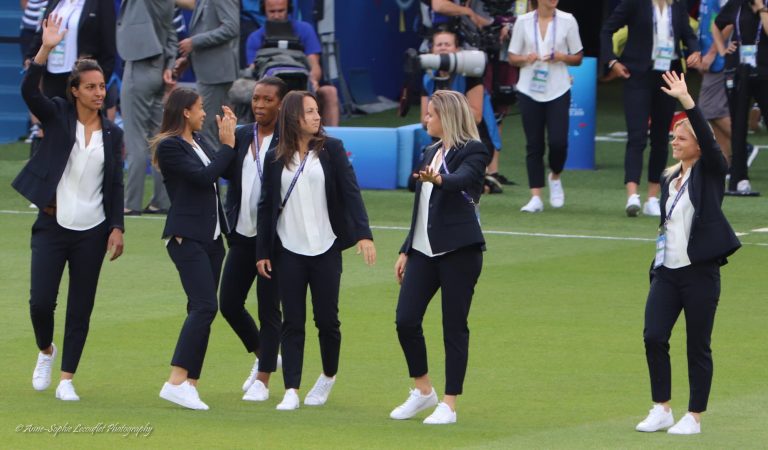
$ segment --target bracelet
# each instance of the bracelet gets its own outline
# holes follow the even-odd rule
[[[618,59],[612,61],[608,63],[608,68],[610,71],[617,62],[618,64]]]
[[[763,13],[768,13],[768,7],[764,6],[764,7],[758,10],[758,12],[762,14]]]

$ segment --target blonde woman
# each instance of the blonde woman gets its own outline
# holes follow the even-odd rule
[[[665,170],[661,193],[661,218],[655,259],[651,271],[651,284],[645,311],[644,339],[650,376],[653,405],[647,417],[635,427],[638,431],[653,432],[668,428],[670,434],[696,434],[701,432],[701,415],[706,409],[711,385],[713,368],[710,345],[712,329],[720,292],[720,267],[727,262],[726,258],[739,248],[740,244],[721,209],[724,192],[723,179],[729,167],[706,120],[688,92],[684,77],[671,71],[662,75],[666,86],[661,89],[673,99],[677,98],[689,117],[674,126],[672,146],[673,156],[679,163]],[[685,311],[690,392],[688,411],[676,425],[670,405],[671,395],[671,373],[669,351],[669,339],[674,325],[681,311]]]
[[[415,384],[407,400],[390,413],[392,419],[409,419],[421,411],[437,406],[434,412],[423,422],[427,424],[447,424],[456,422],[456,397],[461,394],[468,360],[469,331],[467,321],[475,285],[480,275],[485,244],[477,214],[477,203],[482,192],[485,169],[491,156],[487,148],[480,142],[477,127],[466,97],[457,91],[439,90],[432,95],[427,106],[426,125],[428,134],[440,140],[426,150],[421,168],[413,175],[417,180],[411,226],[394,268],[396,279],[401,286],[396,315],[397,333],[407,361],[409,373]],[[446,381],[443,401],[439,403],[429,377],[422,323],[427,306],[439,288],[442,294],[443,330],[446,358]]]

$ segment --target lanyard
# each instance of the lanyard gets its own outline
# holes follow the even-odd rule
[[[743,45],[743,41],[741,37],[740,24],[741,6],[737,13],[735,23],[736,33],[739,39],[739,43]],[[758,16],[758,25],[757,32],[754,44],[755,46],[759,45],[760,40],[761,36],[762,26],[762,22]]]
[[[658,36],[658,22],[657,13],[660,19],[661,13],[654,3],[652,4],[653,10],[653,14],[654,36]],[[669,37],[674,40],[674,32],[672,16],[673,16],[672,7],[669,5],[667,5],[668,20],[669,30]]]
[[[450,174],[450,172],[446,164],[445,159],[445,153],[444,148],[442,145],[440,149],[441,157],[442,161],[441,162],[442,167],[446,174]],[[473,199],[466,191],[462,190],[461,193],[464,198],[468,201],[470,205],[475,205],[475,203]]]
[[[668,212],[664,222],[663,227],[665,230],[667,224],[670,220],[674,209],[680,199],[685,191],[690,178],[688,178],[683,184],[677,194]]]
[[[289,186],[284,199],[283,200],[280,209],[283,210],[296,184],[300,174],[302,173],[307,160],[309,155],[309,150],[303,159],[302,159],[300,164]]]
[[[539,45],[539,41],[538,22],[539,24],[538,15],[538,11],[534,11],[534,39],[536,51],[536,55],[540,55]],[[556,13],[557,12],[553,13],[552,24],[553,35],[552,36],[552,51],[550,55],[552,58],[555,52],[556,34]]]
[[[257,165],[257,169],[260,181],[263,185],[263,170],[260,159],[259,155],[258,134],[258,124],[254,122],[253,131],[254,137],[253,144],[255,151],[255,157]]]

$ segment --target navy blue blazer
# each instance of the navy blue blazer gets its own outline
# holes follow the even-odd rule
[[[245,156],[249,151],[254,139],[253,123],[249,123],[237,128],[235,136],[235,148],[237,153],[222,177],[228,180],[228,184],[224,207],[230,228],[230,233],[234,232],[236,227],[241,205],[242,187],[242,167]],[[271,141],[268,150],[276,147],[279,140],[278,132],[276,127]],[[265,156],[265,165],[267,160]]]
[[[490,163],[491,156],[485,145],[478,141],[471,140],[462,145],[453,148],[445,155],[445,164],[451,174],[446,174],[442,164],[440,170],[443,184],[434,186],[430,199],[427,223],[427,232],[433,253],[447,252],[476,244],[484,249],[485,242],[474,207],[461,192],[465,192],[478,204],[482,193],[486,166]],[[423,183],[417,181],[410,230],[399,252],[408,254],[412,247],[413,236]],[[423,170],[433,159],[438,150],[438,146],[434,145],[426,149],[419,170]]]
[[[175,236],[192,239],[201,242],[212,242],[218,214],[221,233],[226,234],[229,230],[223,209],[214,185],[227,168],[236,153],[233,148],[227,145],[222,145],[217,153],[213,153],[199,136],[195,134],[195,140],[212,162],[206,167],[190,144],[180,137],[170,137],[160,142],[156,149],[159,166],[171,202],[162,236],[164,238]]]
[[[45,67],[32,62],[22,82],[21,88],[22,96],[30,111],[40,120],[45,133],[38,149],[14,180],[11,185],[22,195],[41,209],[55,202],[56,189],[61,178],[76,140],[76,132],[77,118],[75,105],[59,97],[49,98],[43,95],[38,86]],[[123,198],[123,164],[122,157],[123,135],[122,130],[102,116],[102,136],[104,147],[104,170],[102,188],[104,212],[109,229],[117,228],[124,231]]]
[[[654,34],[653,0],[622,0],[605,21],[600,34],[601,52],[601,63],[606,67],[611,60],[617,59],[629,69],[630,73],[637,72],[641,73],[652,69],[653,65],[652,55]],[[682,57],[680,42],[683,41],[689,52],[700,51],[698,38],[691,28],[689,22],[689,17],[686,0],[675,0],[672,4],[672,24],[674,35],[675,52]],[[627,42],[620,58],[613,51],[613,34],[624,26],[628,26]],[[670,26],[666,23],[658,26]]]
[[[78,24],[77,47],[79,57],[86,55],[98,62],[104,72],[106,82],[109,82],[115,68],[117,51],[116,46],[116,12],[113,0],[85,0]],[[42,44],[42,32],[40,31],[34,37],[26,56],[31,59],[35,56]],[[44,17],[47,18],[61,1],[57,0],[49,0]]]
[[[327,137],[324,146],[317,154],[325,176],[325,190],[331,227],[337,239],[334,245],[340,251],[351,247],[362,239],[373,239],[367,215],[355,174],[344,147],[342,141],[331,137]],[[276,152],[273,148],[266,155],[264,171],[264,182],[258,206],[257,241],[256,250],[257,260],[272,259],[275,249],[277,224],[283,199],[281,197],[281,178],[284,166],[283,161],[275,158]]]
[[[728,165],[720,149],[706,120],[697,106],[686,112],[692,126],[695,131],[701,151],[700,159],[692,166],[687,189],[694,211],[687,250],[688,255],[692,264],[715,261],[722,265],[728,262],[726,258],[740,248],[741,244],[724,215],[721,208],[724,194],[724,178],[728,170]],[[680,175],[680,169],[669,175],[662,183],[660,227],[666,216],[666,204],[669,197],[669,184]]]

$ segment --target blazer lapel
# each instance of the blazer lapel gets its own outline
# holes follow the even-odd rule
[[[333,191],[332,187],[334,183],[333,176],[333,168],[330,160],[330,156],[327,150],[324,148],[319,151],[316,151],[316,155],[319,160],[324,174],[325,184],[326,197],[328,201],[329,206],[332,201],[333,197]]]
[[[190,24],[189,28],[192,29],[196,24],[200,17],[202,11],[206,4],[207,0],[199,0],[195,6],[192,17],[190,21]]]
[[[95,0],[85,0],[78,24],[78,32],[82,29],[86,20],[90,14],[94,13],[96,8],[96,4]]]
[[[102,134],[104,158],[104,183],[102,187],[102,192],[106,192],[111,191],[111,186],[113,173],[112,168],[114,164],[112,150],[112,129],[106,126],[102,117]],[[107,201],[105,198],[105,204]]]

